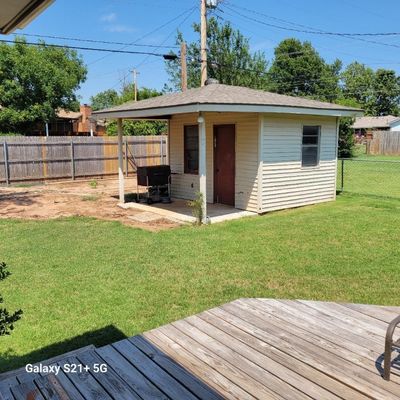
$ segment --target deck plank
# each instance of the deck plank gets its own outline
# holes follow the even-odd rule
[[[58,364],[62,367],[65,373],[84,398],[86,400],[113,400],[108,394],[102,387],[93,377],[89,372],[77,372],[73,373],[65,371],[66,364],[72,365],[73,364],[77,365],[81,364],[78,359],[74,357],[70,357],[62,361]]]
[[[32,382],[23,382],[16,386],[11,388],[12,393],[15,399],[16,400],[47,400],[41,395],[40,391],[36,385]]]
[[[255,332],[257,328],[243,320],[232,315],[225,313],[220,309],[201,313],[198,317],[204,320],[234,337],[253,347],[254,351],[258,351],[291,369],[306,378],[311,382],[314,382],[318,387],[322,387],[331,392],[340,398],[347,400],[359,400],[364,398],[360,393],[341,383],[307,364],[301,362],[290,354],[284,352],[277,346],[258,338]]]
[[[183,398],[189,400],[193,400],[197,398],[194,395],[170,375],[161,368],[148,357],[126,339],[116,343],[112,346],[131,362],[135,365],[138,370],[157,387],[169,397],[176,399]]]
[[[317,367],[326,374],[333,377],[339,381],[343,382],[366,395],[373,393],[376,399],[381,399],[398,398],[399,386],[391,382],[386,382],[376,373],[374,373],[337,356],[333,353],[325,351],[321,348],[316,349],[311,343],[303,341],[299,338],[289,333],[280,338],[292,345],[292,351],[301,350],[297,355],[302,361],[307,363],[312,366]],[[241,316],[242,315],[264,331],[271,332],[275,337],[279,331],[272,327],[261,311],[259,312],[260,317],[255,317],[254,313],[247,309],[247,303],[243,303]],[[290,326],[285,327],[282,322],[281,332],[290,332]],[[235,308],[239,306],[235,303],[235,307],[233,312],[238,312]]]
[[[362,304],[347,303],[343,303],[342,306],[346,307],[359,312],[363,314],[384,322],[389,324],[394,318],[400,314],[393,311],[390,311],[382,307],[366,305]]]
[[[106,364],[95,352],[91,351],[77,356],[77,358],[80,362],[86,366],[90,367],[90,373],[101,385],[107,392],[111,397],[117,400],[140,400],[139,395],[132,389],[112,370],[107,369],[106,373],[100,371],[96,373],[94,369],[96,365]]]
[[[196,377],[190,373],[155,346],[144,338],[143,336],[137,336],[127,339],[155,362],[194,394],[201,399],[214,400],[221,400],[222,397],[209,388],[209,387]]]
[[[167,399],[166,395],[155,386],[142,374],[124,357],[112,346],[108,345],[97,350],[97,352],[107,363],[126,383],[129,386],[144,400],[165,400]]]
[[[230,400],[236,399],[251,400],[255,398],[242,389],[237,382],[232,381],[225,377],[225,375],[221,374],[220,368],[215,368],[215,362],[206,362],[190,353],[178,343],[174,341],[157,329],[144,333],[144,336],[153,343],[165,353],[178,362],[191,372],[202,379],[211,387],[215,389],[218,393],[223,393],[223,397]]]

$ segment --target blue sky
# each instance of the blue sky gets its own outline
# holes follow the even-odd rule
[[[323,57],[329,62],[338,57],[346,64],[355,60],[369,65],[375,69],[381,67],[394,69],[400,74],[400,36],[369,38],[364,39],[386,43],[383,45],[340,37],[331,37],[287,31],[249,21],[241,16],[237,12],[259,19],[271,24],[288,25],[276,20],[237,9],[233,13],[232,8],[236,6],[243,7],[280,19],[322,30],[340,32],[400,32],[399,20],[400,4],[399,0],[337,0],[333,1],[309,0],[255,0],[244,2],[240,0],[223,0],[220,15],[250,38],[252,50],[263,50],[270,61],[275,47],[283,38],[294,37],[304,40],[310,40]],[[52,35],[99,40],[157,45],[174,45],[176,29],[180,29],[188,42],[196,38],[191,25],[199,20],[199,0],[56,0],[54,4],[29,25],[17,33]],[[161,89],[168,78],[161,58],[127,54],[113,54],[82,51],[81,53],[88,67],[88,78],[79,91],[80,102],[89,102],[90,97],[100,91],[111,88],[119,89],[123,81],[131,81],[132,75],[129,71],[136,67],[139,71],[138,85]],[[121,45],[106,45],[47,39],[47,43],[61,43],[81,46],[121,48]],[[165,52],[169,49],[147,48],[131,46],[125,50]]]

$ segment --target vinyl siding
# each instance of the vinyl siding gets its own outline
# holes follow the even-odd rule
[[[207,149],[206,153],[207,183],[207,202],[213,203],[214,180],[213,161],[213,125],[234,124],[236,129],[236,162],[235,185],[235,208],[251,211],[258,211],[258,188],[257,184],[258,170],[258,151],[259,119],[258,114],[250,113],[205,113],[206,127],[206,142]],[[172,185],[171,189],[173,198],[193,199],[199,188],[199,175],[184,174],[184,125],[197,124],[197,114],[191,114],[173,115],[170,121],[169,144],[169,160],[172,172]]]
[[[335,117],[317,117],[307,116],[271,115],[267,114],[263,116],[261,127],[260,174],[262,178],[262,184],[260,190],[260,211],[264,212],[301,206],[335,199],[336,185],[337,145],[337,129]],[[302,125],[321,125],[319,165],[315,167],[302,167],[301,163],[302,147]]]

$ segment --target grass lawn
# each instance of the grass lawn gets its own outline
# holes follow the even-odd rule
[[[23,308],[24,315],[12,335],[0,338],[0,370],[8,370],[91,343],[99,345],[141,332],[241,297],[299,298],[399,305],[400,255],[399,237],[400,215],[400,201],[343,195],[334,202],[198,228],[187,227],[156,233],[130,228],[117,223],[81,218],[41,221],[0,220],[0,258],[9,264],[12,275],[0,285],[8,309]]]
[[[354,159],[344,160],[344,192],[363,194],[400,198],[400,156],[365,155],[361,149],[366,147],[358,145],[356,147]],[[337,187],[340,191],[342,182],[341,181],[343,163],[339,159],[338,166],[338,172]]]

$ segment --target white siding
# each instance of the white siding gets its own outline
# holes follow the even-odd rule
[[[235,187],[235,208],[251,211],[258,211],[257,199],[258,191],[257,182],[258,160],[258,145],[259,123],[258,114],[248,113],[205,113],[207,145],[207,201],[213,203],[213,174],[213,125],[234,124],[236,129],[236,164]],[[199,175],[184,174],[184,149],[183,145],[184,131],[184,125],[197,124],[197,114],[191,114],[173,115],[170,121],[170,133],[169,144],[170,156],[169,160],[172,172],[172,196],[178,198],[193,199],[199,188]]]
[[[262,186],[259,194],[261,212],[265,212],[275,210],[294,207],[326,201],[334,200],[336,191],[337,137],[336,117],[318,117],[306,116],[272,115],[268,114],[263,117],[261,128],[261,150],[260,174],[262,178]],[[320,152],[320,164],[315,167],[302,167],[301,163],[302,145],[302,125],[321,125]]]

